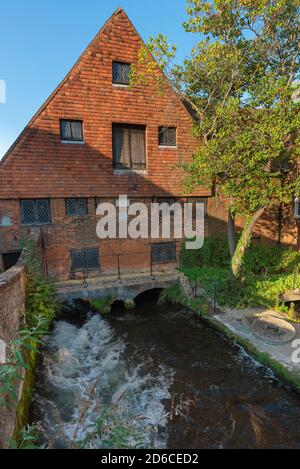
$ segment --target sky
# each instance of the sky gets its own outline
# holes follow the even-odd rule
[[[144,40],[147,41],[150,35],[154,36],[160,33],[168,35],[170,43],[176,43],[178,48],[177,61],[181,62],[188,54],[196,40],[195,36],[184,32],[182,24],[186,17],[186,0],[150,0],[146,2],[138,0],[1,0],[0,55],[0,159],[18,136],[31,118],[68,72],[86,47],[106,21],[118,7],[123,7]],[[2,104],[3,98],[3,86],[5,82],[6,88],[6,102]]]

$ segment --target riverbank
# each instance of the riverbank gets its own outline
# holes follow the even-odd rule
[[[293,324],[297,334],[291,342],[279,345],[274,345],[263,342],[254,336],[250,324],[252,322],[246,319],[252,316],[261,315],[265,310],[262,308],[256,308],[235,310],[217,305],[213,306],[213,300],[206,296],[199,298],[184,298],[181,294],[181,302],[195,313],[199,317],[219,332],[223,333],[230,341],[241,346],[254,358],[263,365],[271,369],[276,377],[285,381],[288,385],[292,386],[295,391],[300,392],[300,363],[294,363],[293,358],[293,354],[296,350],[292,346],[294,340],[300,340],[300,324]],[[274,311],[275,315],[281,316]],[[205,292],[201,291],[202,295]]]

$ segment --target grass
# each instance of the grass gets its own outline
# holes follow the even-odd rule
[[[183,271],[187,276],[193,285],[196,277],[198,283],[206,292],[208,296],[213,297],[215,292],[218,304],[222,306],[227,306],[239,308],[254,307],[263,307],[275,309],[279,309],[287,313],[280,305],[280,299],[283,293],[294,288],[300,288],[300,275],[295,276],[290,273],[272,274],[266,277],[262,274],[256,275],[249,273],[242,284],[233,279],[229,269],[216,267],[206,268],[197,268],[183,268]]]

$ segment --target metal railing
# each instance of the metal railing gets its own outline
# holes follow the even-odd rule
[[[226,291],[230,291],[234,294],[235,290],[240,288],[240,285],[234,277],[230,274],[222,281],[214,280],[211,288],[209,293],[212,301],[213,307],[213,312],[216,313],[218,308],[218,304],[221,296]],[[289,275],[293,275],[292,290],[300,289],[300,265],[286,270],[284,273],[274,272],[274,267],[267,267],[263,269],[262,274],[266,282],[271,276],[276,275],[280,276],[284,274]],[[198,293],[199,283],[199,277],[196,273],[192,281],[191,280],[193,292],[195,298],[199,297]],[[278,301],[282,298],[279,296]],[[257,275],[253,277],[260,277]]]
[[[168,260],[157,263],[153,261],[152,250],[135,252],[121,253],[102,255],[100,250],[100,265],[99,269],[79,269],[75,271],[71,270],[71,259],[53,259],[44,261],[44,271],[46,276],[54,278],[59,281],[68,280],[82,280],[85,285],[88,279],[113,276],[121,282],[125,275],[141,273],[148,274],[154,279],[156,272],[162,272],[171,266],[175,269],[181,269],[181,253],[179,247],[179,242],[176,242],[176,260]]]

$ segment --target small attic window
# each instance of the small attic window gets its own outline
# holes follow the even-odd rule
[[[61,140],[65,142],[83,142],[83,122],[78,120],[60,120]]]
[[[131,66],[129,63],[117,62],[113,62],[113,84],[125,85],[129,85],[130,83],[130,78]]]
[[[175,127],[168,127],[162,126],[160,127],[159,128],[159,146],[168,147],[176,147],[177,143],[177,128]]]

